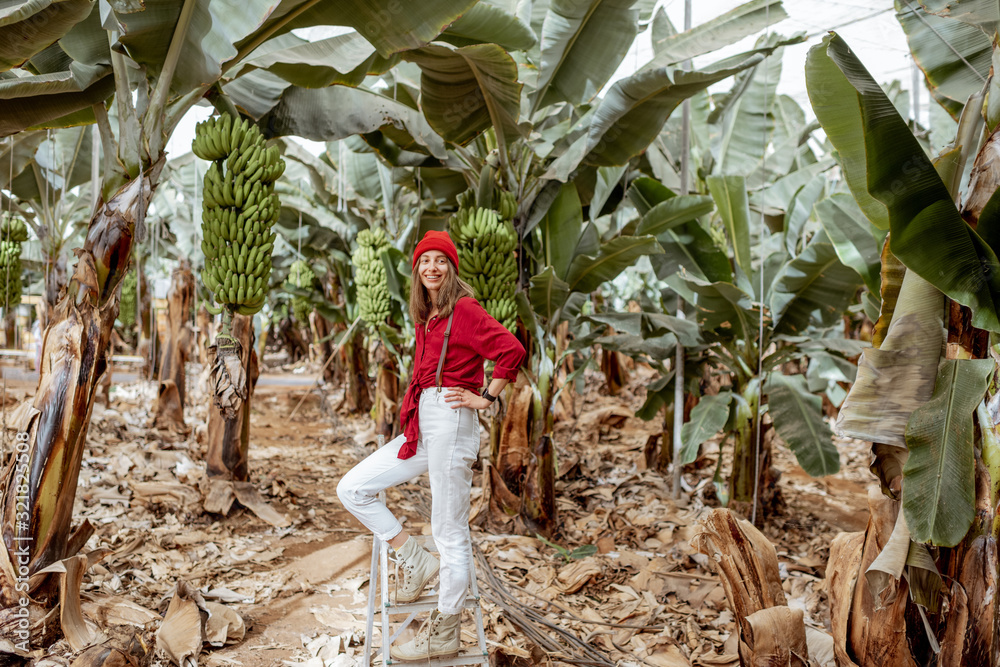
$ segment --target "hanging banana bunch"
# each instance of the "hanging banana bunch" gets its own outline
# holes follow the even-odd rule
[[[124,329],[128,330],[135,324],[137,311],[137,274],[134,268],[127,272],[123,280],[122,284],[118,319],[121,323]]]
[[[0,286],[0,308],[15,307],[20,304],[22,288],[21,244],[29,239],[27,227],[24,221],[8,214],[0,213]]]
[[[315,275],[308,263],[303,260],[296,260],[290,267],[288,282],[295,287],[302,289],[311,289],[315,278]],[[307,327],[309,323],[308,317],[312,309],[312,305],[308,299],[297,295],[292,298],[292,312],[295,319],[300,324]]]
[[[202,225],[205,266],[201,274],[202,281],[225,310],[221,331],[216,339],[216,357],[211,371],[216,403],[228,421],[234,418],[248,396],[245,365],[249,361],[241,356],[241,345],[231,334],[231,321],[234,314],[249,316],[259,311],[264,304],[271,271],[271,254],[276,236],[272,229],[282,207],[273,185],[285,169],[278,146],[266,147],[264,138],[256,126],[226,113],[197,124],[192,150],[200,158],[212,161],[204,177]]]
[[[517,211],[517,201],[513,194],[501,190],[497,210],[492,209],[492,197],[479,196],[477,205],[475,194],[471,190],[458,197],[460,208],[449,220],[450,234],[457,247],[460,262],[459,276],[473,287],[476,297],[489,314],[513,332],[516,326],[516,305],[515,298],[518,274],[514,250],[517,245],[517,237],[512,221]],[[484,199],[489,200],[488,205],[484,206]]]
[[[359,306],[359,314],[362,319],[375,327],[389,319],[391,308],[386,271],[381,255],[390,245],[383,229],[369,229],[360,231],[357,237],[358,246],[352,256],[352,261],[355,268],[355,283],[357,287],[357,302]]]
[[[276,235],[272,228],[279,214],[281,205],[273,185],[285,168],[278,146],[267,147],[257,127],[246,120],[236,120],[228,113],[198,124],[192,148],[196,156],[212,162],[204,178],[202,226],[203,236],[202,248],[206,261],[201,276],[205,285],[215,296],[215,300],[234,313],[251,316],[263,307],[271,270],[271,253]]]

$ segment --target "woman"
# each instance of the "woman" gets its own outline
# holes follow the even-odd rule
[[[458,277],[458,253],[446,232],[428,231],[414,250],[410,313],[416,325],[416,345],[413,373],[400,411],[403,434],[362,461],[345,475],[336,489],[345,507],[379,538],[389,543],[403,572],[396,584],[396,599],[400,602],[414,602],[440,568],[439,605],[414,639],[391,649],[391,656],[398,660],[415,660],[454,654],[459,650],[460,620],[471,572],[471,546],[468,526],[473,466],[478,457],[480,440],[477,410],[489,408],[509,381],[514,381],[525,354],[522,344],[476,302],[471,287]],[[407,481],[429,471],[432,500],[431,531],[440,556],[440,562],[413,540],[378,497],[381,490]],[[481,394],[484,358],[496,361],[492,380]]]

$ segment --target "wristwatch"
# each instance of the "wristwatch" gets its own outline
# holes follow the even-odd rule
[[[486,398],[491,404],[497,400],[497,397],[492,395],[488,392],[488,387],[483,389],[482,397]]]

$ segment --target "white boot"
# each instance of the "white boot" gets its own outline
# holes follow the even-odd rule
[[[399,646],[393,645],[390,649],[390,656],[397,660],[424,660],[435,657],[450,656],[458,653],[460,644],[460,624],[461,614],[442,614],[435,609],[428,620],[413,639]]]
[[[436,575],[439,569],[439,561],[417,543],[411,535],[400,548],[395,550],[399,567],[397,571],[396,592],[396,602],[403,603],[413,602],[419,598],[428,582]]]

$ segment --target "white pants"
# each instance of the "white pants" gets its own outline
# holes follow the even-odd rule
[[[470,497],[473,474],[472,468],[478,457],[480,442],[478,415],[472,408],[453,409],[444,399],[448,389],[429,388],[422,391],[419,401],[420,436],[415,454],[407,459],[398,459],[398,453],[406,438],[402,434],[366,458],[344,475],[337,487],[338,496],[346,508],[381,540],[388,541],[402,532],[402,525],[378,498],[378,492],[408,481],[429,471],[432,500],[431,527],[441,562],[438,610],[444,614],[455,614],[462,610],[471,571],[471,544],[469,531]]]

